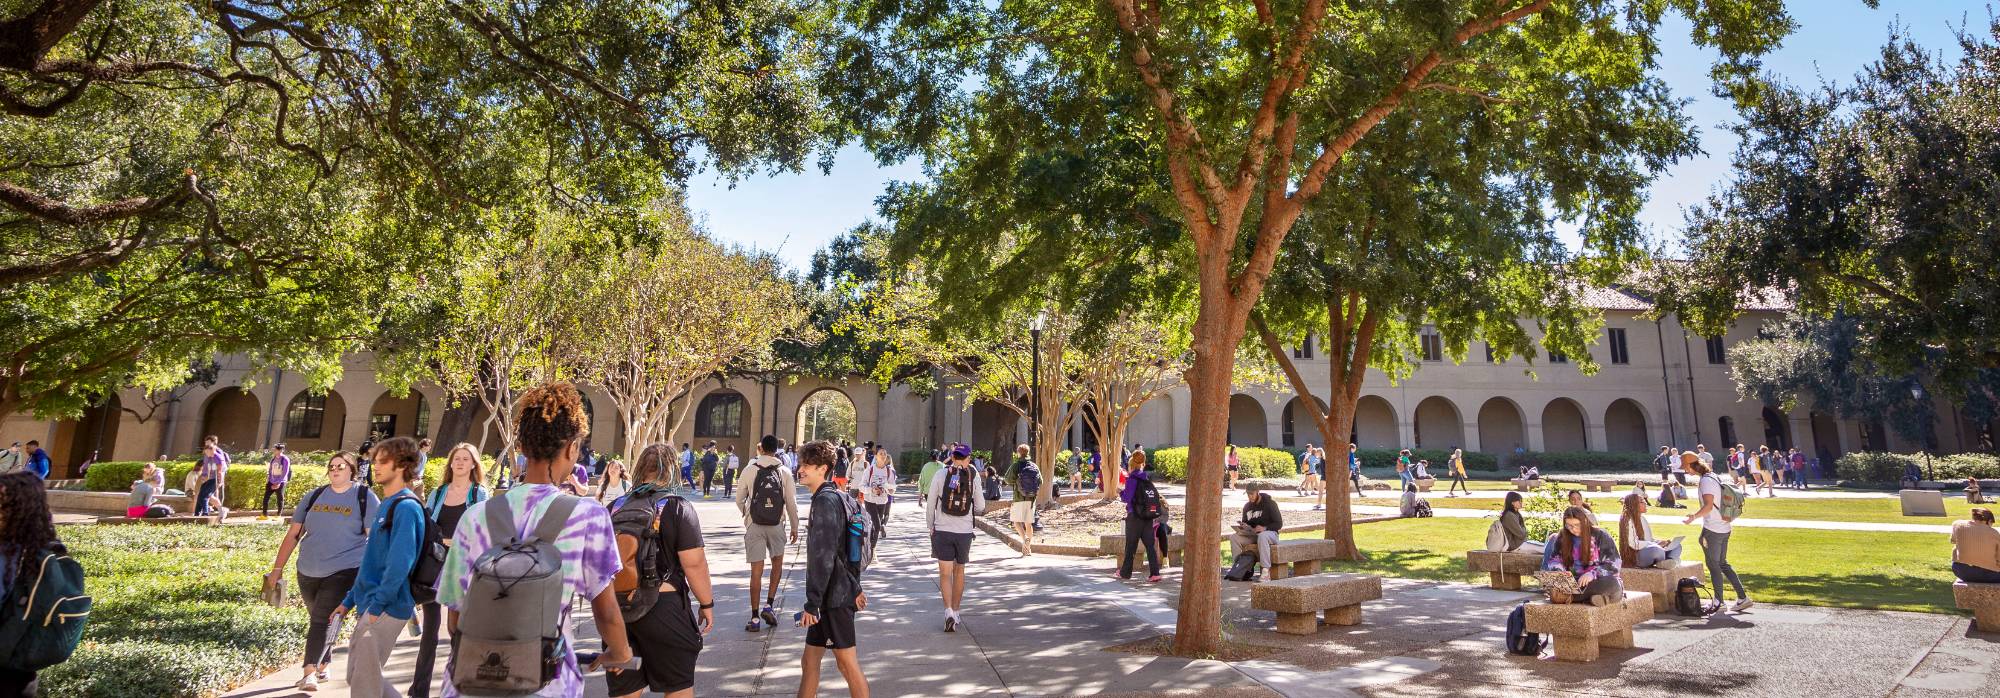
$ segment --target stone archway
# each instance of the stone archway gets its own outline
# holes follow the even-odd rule
[[[1353,426],[1350,441],[1362,448],[1399,448],[1400,435],[1394,411],[1386,399],[1373,395],[1366,395],[1359,398],[1356,404]]]
[[[856,409],[852,400],[843,392],[835,388],[822,388],[808,394],[801,402],[796,417],[797,431],[794,443],[802,444],[817,440],[829,440],[837,443],[842,440],[853,441],[857,435]]]
[[[1634,399],[1620,398],[1612,402],[1606,409],[1604,420],[1606,435],[1606,450],[1620,452],[1651,452],[1648,434],[1648,421],[1642,407]]]
[[[1324,445],[1324,441],[1317,424],[1305,407],[1303,396],[1296,396],[1286,403],[1281,415],[1283,447],[1291,448],[1307,443]],[[1313,400],[1323,413],[1329,408],[1324,401],[1314,395]]]
[[[1251,396],[1243,394],[1235,394],[1230,398],[1229,411],[1229,443],[1238,446],[1266,446],[1268,437],[1268,424],[1264,409],[1260,402]]]
[[[1541,420],[1544,437],[1544,451],[1552,452],[1588,450],[1587,424],[1583,411],[1578,403],[1568,398],[1556,398],[1548,403],[1543,410]]]
[[[1767,406],[1762,409],[1761,418],[1763,439],[1762,444],[1770,447],[1775,450],[1783,450],[1791,447],[1792,443],[1788,421],[1785,416],[1773,408]]]
[[[113,394],[105,397],[99,404],[88,407],[78,419],[57,421],[55,435],[46,447],[52,458],[50,479],[70,479],[79,467],[88,462],[116,460],[115,455],[119,427],[123,414],[119,397]]]
[[[972,431],[970,440],[973,450],[992,453],[992,458],[1005,458],[1022,438],[1020,432],[1023,420],[1020,414],[1006,405],[992,400],[980,400],[972,405]]]
[[[1485,452],[1510,454],[1518,450],[1526,450],[1527,438],[1522,411],[1512,400],[1504,397],[1494,397],[1482,404],[1477,417],[1480,448]]]
[[[215,436],[226,452],[237,453],[258,448],[259,423],[263,418],[258,398],[253,394],[238,387],[231,387],[216,391],[204,406],[202,424],[194,444],[194,453],[199,454],[202,440],[209,436]]]
[[[1820,459],[1824,467],[1831,469],[1833,461],[1843,454],[1837,422],[1830,416],[1824,413],[1813,412],[1810,417],[1813,439],[1817,452],[1811,455]]]
[[[1419,402],[1413,413],[1415,448],[1442,449],[1462,448],[1465,444],[1463,422],[1458,407],[1448,399],[1441,396],[1432,396]]]

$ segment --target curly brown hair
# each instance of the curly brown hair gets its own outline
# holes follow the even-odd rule
[[[520,396],[520,414],[517,423],[517,442],[521,451],[531,460],[544,461],[556,458],[569,444],[582,438],[589,433],[580,393],[569,382],[554,382],[541,385]]]
[[[16,559],[4,561],[6,565],[14,567],[57,540],[52,515],[47,507],[45,485],[40,478],[29,472],[21,471],[0,475],[0,540],[6,541]]]
[[[798,459],[801,466],[812,465],[830,466],[834,464],[838,454],[834,445],[830,441],[820,440],[805,444],[799,448]]]
[[[423,481],[423,474],[418,455],[419,451],[416,440],[406,436],[387,439],[374,445],[372,453],[372,462],[379,472],[381,468],[393,468],[399,470],[403,481],[414,488],[421,488]]]

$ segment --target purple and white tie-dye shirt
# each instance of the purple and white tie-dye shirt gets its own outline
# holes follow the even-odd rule
[[[583,695],[582,677],[574,656],[574,639],[570,632],[571,606],[578,593],[588,600],[605,590],[621,566],[608,510],[583,501],[574,508],[555,547],[561,555],[566,593],[562,614],[563,633],[573,648],[557,678],[535,695],[550,698],[573,698]],[[460,610],[471,581],[471,563],[492,546],[484,508],[492,499],[469,506],[452,537],[455,542],[439,578],[453,582],[440,584],[438,603],[455,610]],[[520,484],[504,493],[520,528],[517,535],[525,535],[535,527],[555,495],[563,493],[552,485]],[[448,679],[442,695],[447,698],[460,695]],[[451,676],[451,666],[447,663],[444,676]]]

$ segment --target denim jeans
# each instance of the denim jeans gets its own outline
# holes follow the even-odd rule
[[[1951,566],[1953,572],[1960,580],[1970,583],[2000,583],[2000,571],[1991,570],[1955,561]]]
[[[1724,578],[1732,584],[1739,600],[1748,598],[1745,589],[1732,566],[1727,562],[1727,552],[1730,533],[1719,533],[1704,529],[1700,537],[1700,542],[1704,552],[1704,561],[1710,572],[1712,585],[1718,602],[1721,598]]]

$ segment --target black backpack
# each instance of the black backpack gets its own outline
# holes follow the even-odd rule
[[[971,514],[974,492],[974,470],[948,466],[942,476],[946,478],[940,496],[940,510],[945,514],[951,516],[966,516]]]
[[[1038,467],[1032,462],[1022,462],[1017,471],[1017,489],[1029,493],[1031,498],[1038,495],[1041,484],[1041,478]]]
[[[1139,482],[1134,494],[1133,510],[1135,515],[1142,520],[1153,520],[1162,517],[1165,513],[1165,503],[1154,485],[1147,479]]]
[[[1674,597],[1674,610],[1679,615],[1689,617],[1705,617],[1709,612],[1709,608],[1704,599],[1702,591],[1704,587],[1699,580],[1692,578],[1683,578],[1678,581]]]
[[[437,599],[437,583],[449,551],[438,528],[425,517],[420,517],[420,545],[417,558],[411,569],[408,581],[413,599],[419,604],[430,603]],[[418,504],[420,512],[425,510],[422,502],[412,495],[398,494],[385,503],[385,518],[383,528],[384,532],[392,530],[397,500],[406,500]],[[365,502],[365,493],[359,498]]]
[[[1414,506],[1414,513],[1417,518],[1428,518],[1433,516],[1433,511],[1431,505],[1426,500],[1418,500]]]
[[[752,465],[756,473],[749,502],[749,513],[752,523],[763,526],[772,526],[782,523],[784,514],[784,505],[787,495],[782,492],[782,484],[778,466],[765,467]]]
[[[687,586],[681,572],[677,553],[661,555],[662,543],[671,531],[662,530],[663,522],[679,522],[680,509],[686,501],[667,490],[655,489],[648,483],[634,490],[611,516],[615,539],[628,536],[635,544],[632,560],[628,568],[636,574],[636,582],[623,575],[614,578],[613,586],[623,619],[628,623],[641,619],[656,605],[662,581],[673,584],[676,590],[686,590]]]
[[[984,496],[989,501],[995,501],[1001,499],[1001,484],[996,473],[990,473],[983,479],[984,487]]]
[[[1546,645],[1546,641],[1540,634],[1527,632],[1525,628],[1525,603],[1510,612],[1506,625],[1506,641],[1508,654],[1533,657],[1539,656]]]
[[[1235,558],[1230,569],[1224,573],[1223,578],[1228,581],[1251,581],[1256,570],[1257,559],[1255,553],[1246,551]]]

